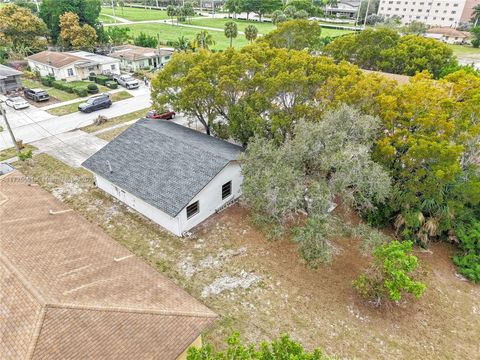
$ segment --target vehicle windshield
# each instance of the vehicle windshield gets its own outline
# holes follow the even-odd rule
[[[130,76],[127,76],[123,79],[126,81],[135,81],[135,79],[134,78]]]
[[[91,105],[92,104],[94,103],[95,99],[96,98],[92,98],[88,99],[86,103]]]

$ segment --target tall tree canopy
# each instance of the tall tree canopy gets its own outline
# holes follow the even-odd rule
[[[79,19],[77,15],[71,12],[67,12],[60,16],[60,20],[59,24],[60,28],[60,33],[59,40],[62,45],[68,48],[88,50],[92,50],[95,44],[97,38],[95,29],[88,24],[80,25]]]
[[[44,0],[41,2],[39,15],[44,21],[50,31],[51,37],[56,42],[60,34],[60,28],[59,24],[60,20],[60,16],[67,12],[71,12],[78,15],[80,25],[87,24],[97,29],[99,25],[98,19],[101,9],[101,0]]]
[[[300,19],[296,20],[292,20],[279,23],[277,28],[262,38],[261,41],[268,43],[272,47],[292,49],[301,50],[305,49],[314,50],[319,48],[321,44],[321,27],[318,22]]]
[[[16,6],[17,5],[9,4],[0,9],[0,46],[11,47],[15,50],[23,49],[27,52],[23,55],[27,55],[30,53],[43,50],[47,46],[45,39],[41,38],[47,35],[47,28],[44,22],[33,14],[28,8]]]

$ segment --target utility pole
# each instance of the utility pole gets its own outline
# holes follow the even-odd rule
[[[117,20],[115,12],[115,0],[112,0],[111,5],[112,3],[112,11],[115,23],[117,23]]]
[[[358,26],[359,19],[360,15],[361,6],[362,2],[360,2],[358,7],[357,14],[355,22],[355,27]]]
[[[363,27],[365,29],[367,21],[369,9],[371,0],[368,0],[367,7],[366,11],[365,16]]]
[[[16,150],[17,156],[21,154],[20,148],[14,136],[13,132],[7,119],[6,112],[2,104],[4,102],[0,102],[0,111],[2,115],[10,135],[11,139],[14,144]]]
[[[38,0],[34,0],[36,5],[37,11],[38,13],[40,11],[39,7]]]

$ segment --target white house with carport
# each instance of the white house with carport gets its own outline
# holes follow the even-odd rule
[[[90,74],[120,74],[120,60],[83,51],[62,52],[46,51],[41,52],[27,57],[28,63],[32,71],[37,72],[42,76],[53,76],[56,80],[75,81],[82,80],[88,78]]]
[[[209,217],[227,206],[241,195],[242,176],[238,158],[242,151],[241,147],[166,120],[141,119],[84,162],[83,166],[94,174],[96,185],[103,190],[176,235],[180,237]]]
[[[132,71],[133,72],[138,70],[154,68],[155,69],[161,68],[170,60],[173,53],[173,49],[165,48],[147,48],[129,44],[115,47],[109,56],[120,60],[120,65],[122,70]]]

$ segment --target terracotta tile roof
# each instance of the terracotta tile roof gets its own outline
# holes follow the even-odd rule
[[[79,61],[84,61],[86,60],[68,53],[62,52],[42,51],[42,52],[29,56],[26,58],[42,64],[49,65],[56,68],[61,68],[67,65],[69,65]]]
[[[71,210],[40,187],[27,184],[28,180],[17,171],[0,177],[0,307],[0,354],[2,359],[153,359],[176,359],[214,320],[216,315],[164,276],[136,257],[98,228]]]
[[[117,59],[124,58],[128,60],[138,60],[152,58],[157,56],[157,54],[160,56],[165,56],[172,55],[173,51],[166,49],[161,49],[147,48],[134,45],[124,45],[115,47],[113,52],[108,55]]]
[[[437,34],[446,35],[444,36],[454,37],[465,38],[469,37],[469,34],[449,27],[437,27],[435,28],[431,28],[426,31],[426,33]]]
[[[360,69],[363,72],[367,74],[376,74],[395,81],[400,85],[407,84],[410,82],[411,77],[406,75],[394,74],[385,72]]]

